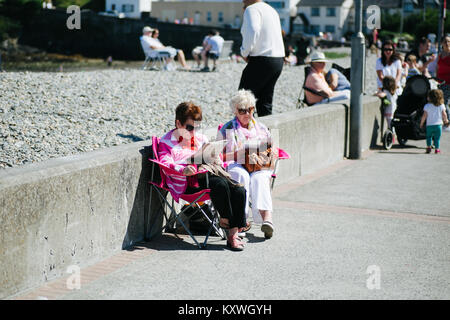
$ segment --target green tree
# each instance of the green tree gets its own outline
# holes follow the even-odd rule
[[[41,0],[0,0],[0,16],[6,17],[19,22],[23,25],[27,23],[30,19],[38,14],[41,8]]]

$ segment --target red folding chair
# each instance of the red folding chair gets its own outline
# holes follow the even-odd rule
[[[170,226],[174,225],[177,220],[179,222],[200,249],[205,248],[209,237],[213,230],[225,240],[226,236],[223,230],[217,227],[219,224],[219,219],[218,212],[210,205],[213,215],[212,220],[205,212],[199,202],[210,202],[210,189],[205,189],[193,194],[183,194],[179,197],[190,204],[184,207],[180,212],[176,212],[173,198],[171,204],[167,201],[166,196],[169,190],[166,183],[166,174],[184,176],[178,172],[161,163],[157,152],[160,139],[157,137],[152,137],[152,144],[153,156],[149,160],[153,163],[150,184],[151,184],[150,195],[150,209],[153,196],[153,189],[157,192],[158,198],[162,207],[167,206],[170,208],[171,213],[169,217],[167,215],[165,209],[163,212],[167,223],[160,229],[158,233],[162,232],[163,230],[176,232],[176,229]],[[203,243],[200,243],[186,225],[181,218],[182,214],[191,208],[195,209],[188,218],[194,216],[197,212],[201,212],[205,219],[209,222],[210,226]],[[207,184],[209,186],[208,177],[206,174]],[[197,172],[199,174],[207,171]],[[156,166],[159,169],[155,172]],[[163,193],[162,190],[167,192]]]

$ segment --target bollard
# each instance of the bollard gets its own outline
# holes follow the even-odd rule
[[[365,66],[365,39],[362,33],[362,0],[355,0],[355,32],[352,37],[351,44],[352,51],[351,58],[351,87],[350,110],[350,136],[349,155],[350,159],[360,159],[362,151],[362,99],[363,83],[364,79],[363,74]]]

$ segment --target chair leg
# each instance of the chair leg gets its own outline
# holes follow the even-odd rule
[[[148,64],[150,59],[148,58],[150,57],[146,57],[146,58],[142,66],[142,70],[146,70]]]

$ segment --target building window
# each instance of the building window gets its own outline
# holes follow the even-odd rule
[[[122,7],[122,12],[126,13],[129,12],[134,12],[134,5],[130,4],[123,4]]]
[[[223,12],[219,12],[218,15],[218,22],[223,22]]]
[[[212,15],[210,11],[208,11],[207,14],[207,21],[210,22],[211,22],[212,18]]]
[[[312,25],[310,26],[311,30],[311,33],[315,34],[313,35],[318,35],[320,31],[320,25]]]
[[[326,25],[325,28],[325,32],[335,33],[335,26],[333,25]]]
[[[266,2],[275,9],[281,9],[285,8],[285,3],[282,1],[272,1],[274,2],[270,1],[272,2]]]
[[[311,8],[311,16],[314,17],[319,17],[320,15],[320,8],[318,7],[315,7]]]
[[[405,13],[409,13],[413,12],[414,7],[412,3],[404,3],[404,11]]]
[[[326,11],[326,16],[329,17],[335,17],[336,15],[336,8],[327,8]]]
[[[111,9],[113,12],[116,8],[116,5],[114,4],[111,5]]]

